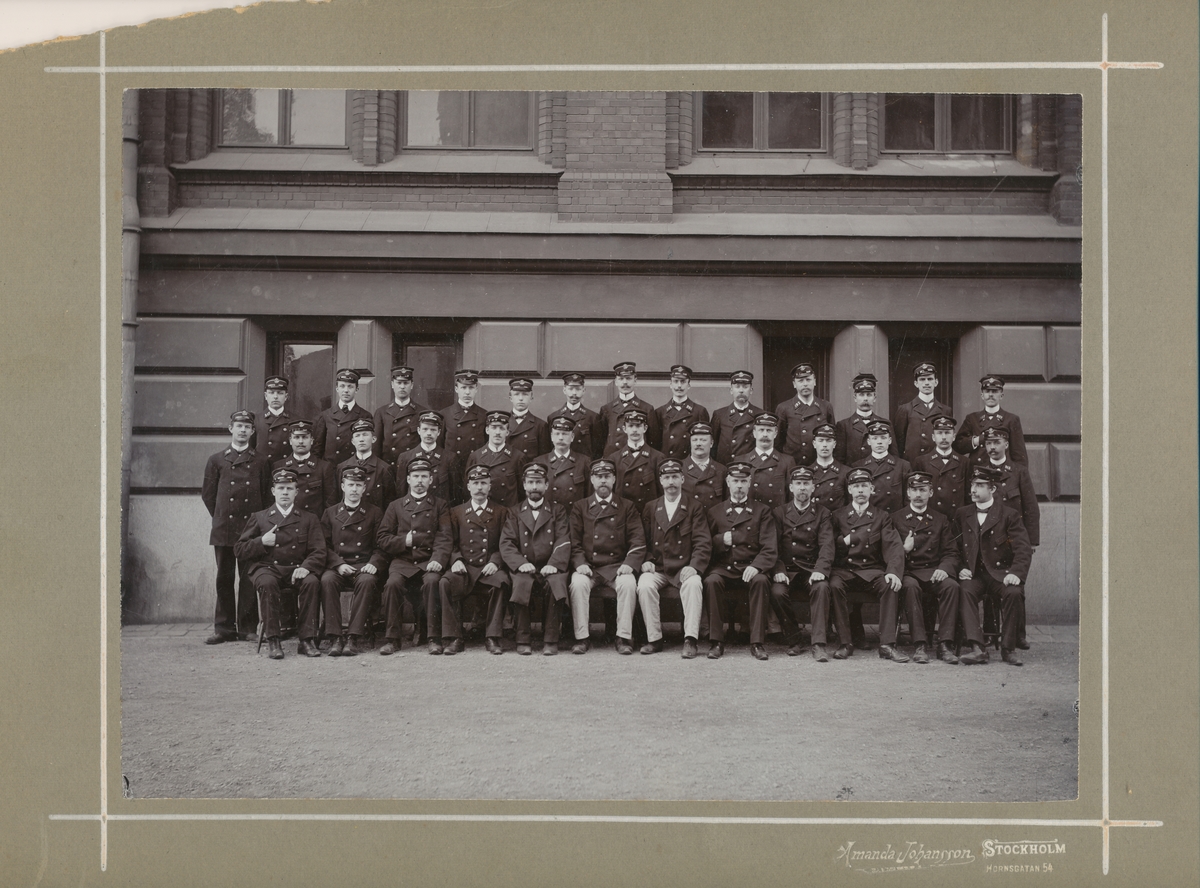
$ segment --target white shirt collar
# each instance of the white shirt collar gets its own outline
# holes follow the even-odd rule
[[[926,404],[932,404],[935,400],[935,396],[931,394],[931,395],[927,397],[922,393],[918,392],[918,399]]]
[[[286,407],[282,407],[277,410],[272,408],[268,407],[268,412],[273,416],[280,416],[285,411]]]
[[[1000,407],[996,406],[995,408],[987,407],[984,408],[984,412],[990,415],[993,415],[1000,412]]]
[[[285,511],[281,506],[276,505],[276,509],[282,517],[288,517],[295,508],[294,502],[292,506]]]
[[[618,393],[618,399],[624,402],[628,402],[636,398],[636,391],[627,395]]]
[[[231,449],[238,453],[243,453],[249,450],[249,444],[239,448],[237,445],[231,443],[230,445]]]

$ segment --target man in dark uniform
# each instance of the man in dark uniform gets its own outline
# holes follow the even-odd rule
[[[305,420],[296,420],[291,423],[289,442],[290,454],[271,465],[272,472],[283,467],[296,473],[298,486],[295,503],[297,507],[319,517],[327,507],[338,501],[338,490],[335,469],[330,463],[312,454],[313,438],[312,434],[313,424]]]
[[[695,422],[689,429],[690,454],[683,461],[683,491],[695,500],[702,513],[706,515],[710,507],[724,500],[725,494],[725,466],[711,458],[714,436],[712,425],[708,422]]]
[[[367,482],[366,472],[355,466],[345,466],[341,471],[342,501],[326,509],[320,519],[327,550],[327,560],[321,579],[325,634],[330,644],[327,653],[331,656],[354,656],[363,652],[360,641],[367,632],[367,623],[378,602],[380,574],[390,559],[375,543],[383,514],[379,507],[364,500]],[[352,588],[348,633],[344,634],[340,593]]]
[[[509,380],[509,394],[512,410],[508,434],[508,446],[514,450],[520,452],[527,463],[550,451],[551,445],[547,422],[532,414],[529,409],[533,396],[533,382],[531,378],[520,377]]]
[[[898,594],[901,590],[904,564],[904,548],[886,511],[869,505],[873,489],[870,471],[857,467],[847,474],[847,488],[851,503],[832,513],[836,550],[833,574],[830,581],[837,627],[842,644],[833,656],[842,660],[853,654],[853,647],[847,644],[850,632],[846,593],[867,595],[879,601],[879,657],[901,663],[910,659],[896,648]]]
[[[753,424],[754,449],[742,458],[753,467],[749,498],[774,508],[787,502],[790,472],[795,465],[793,458],[775,449],[779,420],[773,413],[763,412],[756,417]]]
[[[376,441],[373,422],[369,420],[357,420],[352,427],[352,441],[354,448],[354,454],[338,466],[339,475],[343,469],[352,466],[359,468],[366,474],[366,486],[365,499],[383,511],[396,497],[394,469],[373,453]]]
[[[757,660],[768,660],[765,638],[770,596],[771,571],[776,565],[778,554],[778,537],[770,506],[748,499],[753,469],[747,462],[735,462],[727,468],[726,482],[729,490],[729,499],[710,508],[707,521],[712,533],[712,559],[703,583],[708,609],[710,648],[707,658],[718,659],[724,654],[725,619],[731,613],[724,599],[729,591],[747,590],[749,607],[751,654]]]
[[[1001,502],[1020,515],[1034,551],[1040,544],[1040,511],[1029,471],[1025,466],[1008,458],[1009,447],[1008,430],[1002,427],[988,427],[983,433],[985,451],[988,456],[987,465],[997,471],[997,496]],[[1022,621],[1018,627],[1016,647],[1025,650],[1029,648],[1022,611]]]
[[[464,651],[462,612],[462,601],[474,592],[486,596],[486,620],[485,645],[488,652],[498,655],[503,652],[502,641],[504,614],[509,578],[503,567],[499,544],[501,529],[507,517],[507,511],[503,505],[489,501],[490,469],[482,464],[467,469],[466,480],[470,500],[449,510],[453,543],[449,569],[440,579],[440,597],[442,612],[442,637],[445,654],[452,655]],[[527,644],[517,646],[519,653],[528,654],[532,651]]]
[[[419,442],[417,427],[420,415],[428,409],[410,398],[414,385],[414,372],[411,367],[399,366],[391,369],[392,401],[376,410],[373,418],[376,441],[376,454],[388,464],[394,466],[400,454],[417,446]]]
[[[521,471],[526,463],[523,455],[507,444],[510,414],[505,411],[490,411],[486,417],[486,430],[489,438],[488,443],[469,454],[465,468],[468,473],[472,467],[480,465],[488,467],[490,476],[490,497],[492,501],[507,506],[517,506],[521,491]]]
[[[605,438],[604,431],[601,427],[599,414],[583,406],[582,401],[586,379],[583,373],[570,372],[563,375],[565,405],[547,415],[547,423],[560,416],[570,419],[574,424],[574,439],[570,448],[590,460],[601,456]]]
[[[815,486],[811,467],[797,466],[791,470],[789,488],[791,497],[788,503],[775,509],[774,516],[779,535],[778,561],[773,570],[772,605],[781,623],[789,656],[797,656],[802,653],[800,623],[796,611],[798,600],[808,600],[810,608],[812,655],[817,662],[827,662],[826,638],[830,601],[829,577],[832,571],[835,548],[833,527],[829,511],[812,499]]]
[[[455,372],[455,388],[456,402],[440,411],[443,421],[443,432],[442,445],[451,459],[451,465],[464,469],[471,453],[484,445],[487,439],[486,424],[487,412],[475,402],[478,392],[478,372],[472,369],[461,369]],[[460,476],[453,479],[454,484],[450,502],[460,502],[466,498],[463,480]]]
[[[557,655],[563,606],[568,597],[568,573],[571,562],[571,541],[567,509],[546,499],[548,473],[544,464],[535,462],[526,466],[523,472],[523,483],[526,497],[516,509],[509,510],[500,538],[499,546],[512,583],[510,603],[513,607],[516,639],[519,653],[522,645],[530,646],[530,606],[533,589],[541,588],[544,594],[543,639],[543,656]]]
[[[334,405],[321,412],[314,423],[314,451],[316,455],[336,466],[350,457],[354,450],[349,431],[355,422],[363,419],[373,422],[371,413],[355,402],[360,376],[355,370],[341,368],[336,375],[336,397]]]
[[[813,432],[813,444],[816,456],[812,465],[814,486],[813,501],[825,507],[831,514],[846,503],[845,477],[850,469],[832,456],[836,445],[836,432],[833,424],[825,423],[816,427]]]
[[[810,362],[801,362],[792,367],[792,378],[797,397],[778,404],[775,413],[779,420],[779,432],[780,450],[792,457],[797,465],[810,465],[816,456],[813,444],[813,434],[817,426],[824,424],[832,425],[835,421],[831,403],[815,396],[815,370]]]
[[[689,452],[689,428],[696,422],[709,422],[709,413],[707,409],[691,400],[689,396],[693,371],[685,365],[677,364],[670,368],[670,384],[672,400],[654,410],[661,433],[662,446],[658,449],[667,457],[682,460]]]
[[[216,598],[213,634],[206,639],[206,643],[213,644],[249,637],[258,623],[258,610],[249,575],[249,564],[235,556],[235,545],[250,516],[264,507],[269,495],[269,469],[265,456],[259,454],[248,444],[255,428],[254,413],[239,410],[230,415],[231,444],[209,458],[204,468],[201,498],[212,519],[210,538],[216,561]],[[235,599],[235,572],[239,578]]]
[[[874,412],[877,382],[876,377],[869,373],[859,373],[852,382],[856,407],[856,413],[838,422],[836,427],[837,441],[833,457],[845,465],[852,467],[855,463],[867,457],[869,453],[869,447],[866,440],[868,426],[873,422],[889,422],[886,418]],[[894,443],[888,449],[894,455],[898,455]]]
[[[987,663],[988,658],[979,624],[978,605],[983,595],[999,596],[1003,627],[1001,645],[1003,660],[1015,666],[1023,665],[1015,650],[1019,628],[1023,624],[1025,603],[1024,587],[1032,559],[1032,548],[1020,515],[995,499],[999,473],[990,467],[981,466],[973,469],[969,492],[973,503],[959,510],[954,521],[960,561],[959,581],[961,593],[960,616],[965,637],[972,644],[972,651],[959,659],[964,664]]]
[[[459,466],[454,460],[437,442],[443,426],[443,419],[440,413],[425,410],[420,416],[417,428],[420,444],[398,456],[395,465],[396,497],[402,497],[408,494],[408,465],[415,458],[423,459],[430,464],[432,475],[430,494],[448,502],[459,485]]]
[[[290,424],[298,418],[285,407],[288,396],[288,380],[280,376],[273,376],[266,379],[264,395],[267,410],[256,419],[254,435],[251,440],[251,446],[258,452],[265,456],[269,465],[273,465],[287,455],[289,451]]]
[[[748,371],[740,370],[730,374],[730,386],[733,399],[732,404],[715,410],[711,420],[714,433],[715,456],[718,461],[726,465],[754,448],[752,430],[754,418],[763,412],[762,408],[753,404],[750,399],[753,389],[753,374]]]
[[[865,468],[871,473],[874,491],[871,498],[871,505],[890,513],[902,508],[904,500],[904,479],[912,469],[908,462],[892,453],[891,427],[885,422],[872,422],[867,429],[868,456],[854,464],[853,468]]]
[[[663,650],[660,601],[663,590],[671,590],[679,596],[684,616],[684,659],[696,658],[703,599],[703,576],[711,556],[711,536],[706,513],[695,500],[683,492],[683,466],[678,460],[667,458],[659,464],[658,470],[663,496],[652,501],[643,508],[642,521],[645,530],[647,551],[637,583],[637,595],[647,632],[647,643],[640,649],[643,655]]]
[[[550,453],[539,456],[534,462],[546,466],[550,489],[545,495],[550,502],[563,508],[565,514],[576,501],[587,496],[591,459],[572,449],[574,424],[567,416],[557,416],[550,421],[550,433],[553,449]]]
[[[1000,409],[1000,403],[1004,394],[1005,382],[1000,376],[986,375],[980,379],[981,399],[985,409],[967,415],[954,441],[953,449],[970,457],[972,464],[979,465],[988,462],[984,446],[983,431],[988,428],[1003,428],[1008,431],[1010,444],[1009,457],[1012,461],[1025,465],[1029,463],[1020,419],[1017,415]]]
[[[635,362],[621,362],[614,365],[614,384],[618,396],[600,409],[600,426],[606,435],[602,454],[608,456],[625,447],[625,432],[620,418],[627,410],[636,409],[646,415],[648,427],[645,440],[654,448],[660,440],[662,435],[652,404],[637,396],[635,390],[637,382],[636,367]]]
[[[905,564],[902,585],[915,647],[913,662],[928,663],[926,650],[927,628],[924,614],[927,599],[936,609],[939,644],[936,655],[945,662],[953,664],[958,661],[950,646],[953,641],[959,608],[957,548],[950,520],[930,506],[933,488],[932,475],[914,470],[907,478],[908,506],[892,513],[892,523],[905,551]]]
[[[279,608],[281,588],[292,588],[298,593],[299,637],[297,653],[302,656],[319,657],[318,640],[321,586],[319,578],[326,559],[325,540],[318,517],[295,507],[296,474],[288,469],[281,469],[273,473],[272,493],[276,502],[271,508],[255,512],[248,520],[235,547],[237,558],[251,563],[249,574],[259,597],[265,636],[268,641],[270,659],[282,659],[284,655],[280,642]]]
[[[593,591],[615,596],[617,601],[617,653],[632,654],[632,623],[637,590],[636,572],[645,560],[646,550],[644,533],[640,518],[633,503],[614,494],[615,466],[610,459],[597,459],[591,465],[591,478],[594,494],[575,503],[570,514],[570,525],[573,573],[570,579],[570,595],[576,643],[572,649],[573,654],[585,654],[589,648],[590,597]]]
[[[624,447],[611,455],[616,470],[616,481],[615,494],[632,502],[639,515],[647,503],[654,499],[658,493],[657,482],[658,468],[663,458],[662,453],[646,444],[644,437],[648,426],[648,416],[640,410],[628,409],[621,417],[625,433],[626,442]]]
[[[383,595],[383,604],[386,622],[385,642],[380,651],[381,655],[394,654],[401,646],[404,598],[408,599],[413,609],[415,620],[419,626],[423,613],[430,654],[442,654],[443,647],[438,638],[440,631],[440,598],[439,583],[451,552],[452,545],[449,512],[446,502],[429,493],[432,475],[430,462],[416,457],[408,463],[408,493],[390,504],[384,514],[377,537],[377,546],[391,557]]]
[[[955,422],[951,416],[938,416],[932,422],[932,435],[934,449],[917,458],[913,466],[914,470],[928,473],[932,479],[933,490],[930,508],[941,513],[952,521],[956,513],[966,502],[968,459],[952,450]]]
[[[935,398],[934,393],[939,383],[933,363],[922,362],[914,370],[914,383],[919,395],[915,399],[898,406],[894,420],[897,450],[910,464],[914,464],[918,457],[934,449],[933,422],[937,417],[952,417],[952,409]]]

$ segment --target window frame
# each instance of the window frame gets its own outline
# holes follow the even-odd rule
[[[279,101],[279,123],[280,141],[273,144],[231,142],[224,141],[224,106],[227,89],[217,88],[216,112],[213,116],[213,144],[219,149],[229,149],[241,151],[273,152],[299,150],[314,152],[341,153],[349,151],[351,138],[351,103],[349,90],[325,90],[331,92],[342,92],[344,96],[344,112],[343,145],[295,143],[285,143],[282,138],[291,136],[291,101]],[[291,94],[295,88],[278,88],[278,92]]]
[[[934,95],[934,149],[898,149],[885,147],[887,130],[886,113],[888,93],[880,93],[879,98],[879,149],[881,154],[892,155],[983,156],[1000,157],[1013,155],[1014,129],[1014,103],[1012,94],[936,93],[903,93],[894,95]],[[1001,149],[954,149],[950,147],[951,129],[951,103],[954,95],[1000,95],[1004,101],[1004,109],[1002,114],[1005,147]]]
[[[706,91],[697,91],[693,95],[694,152],[709,156],[735,156],[744,157],[765,156],[826,156],[830,154],[830,135],[832,128],[832,108],[831,93],[813,90],[775,91],[773,92],[819,92],[821,99],[821,146],[817,148],[766,148],[769,134],[769,97],[772,91],[720,90],[715,92],[750,92],[753,98],[752,127],[754,146],[749,148],[704,147],[703,102]]]
[[[464,92],[468,94],[465,110],[466,144],[461,146],[413,145],[408,144],[408,100],[411,90],[402,90],[397,116],[398,122],[397,143],[401,152],[414,154],[423,153],[439,154],[448,152],[529,154],[537,151],[537,112],[536,91],[520,90],[443,90],[449,92]],[[522,146],[478,146],[471,144],[474,140],[475,114],[475,95],[486,92],[518,92],[526,94],[527,116],[526,126],[527,144]]]

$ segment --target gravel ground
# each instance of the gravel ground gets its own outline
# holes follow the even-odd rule
[[[504,656],[488,655],[478,643],[456,657],[436,657],[408,646],[397,655],[309,659],[295,655],[295,641],[285,641],[283,662],[256,655],[254,643],[202,644],[209,627],[134,626],[122,632],[122,760],[133,797],[544,799],[1041,801],[1076,797],[1078,646],[1076,627],[1032,627],[1023,669],[1002,664],[996,651],[989,666],[893,664],[866,650],[843,662],[786,657],[784,646],[769,643],[770,662],[753,661],[746,645],[729,645],[721,661],[694,660],[681,661],[679,634],[668,635],[666,652],[650,656],[619,657],[612,648],[594,648],[587,656],[519,657],[508,639]]]

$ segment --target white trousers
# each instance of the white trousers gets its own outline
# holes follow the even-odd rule
[[[637,583],[637,597],[646,624],[648,641],[656,641],[662,638],[660,610],[660,594],[663,587],[676,585],[675,580],[668,574],[662,572],[642,573]],[[678,587],[684,616],[684,636],[699,639],[699,630],[703,601],[703,581],[698,573],[681,582]]]

